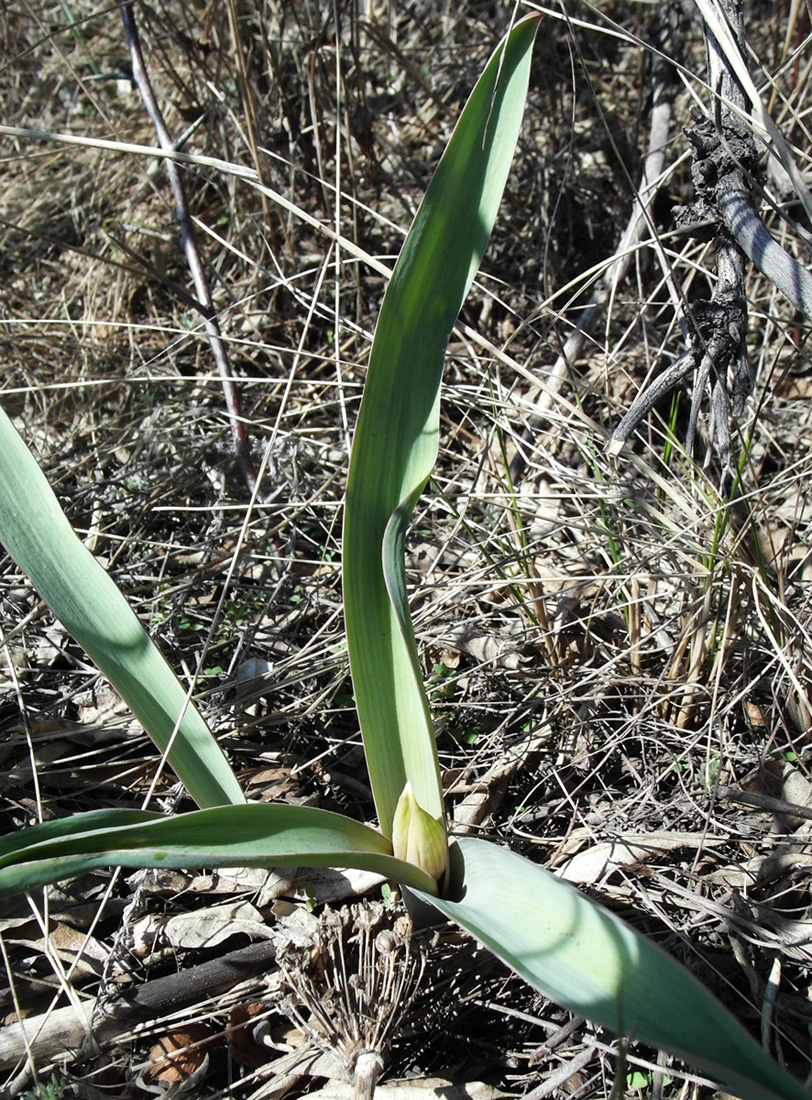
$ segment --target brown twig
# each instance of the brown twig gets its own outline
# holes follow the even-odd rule
[[[263,940],[183,971],[150,981],[120,994],[118,998],[107,1005],[103,1014],[97,1012],[97,1003],[92,1000],[83,1003],[83,1015],[73,1006],[56,1010],[45,1017],[36,1017],[6,1025],[0,1034],[0,1068],[9,1069],[26,1059],[25,1034],[31,1036],[41,1063],[63,1055],[66,1050],[81,1048],[92,1020],[94,1040],[105,1047],[143,1020],[161,1019],[208,998],[221,997],[243,982],[262,984],[263,976],[275,962],[276,946],[272,940]]]
[[[253,495],[257,479],[256,469],[250,455],[249,443],[241,413],[240,395],[233,378],[225,345],[205,274],[191,219],[179,166],[173,159],[166,159],[166,165],[180,230],[180,240],[198,297],[197,308],[201,314],[223,388],[235,455],[249,490]],[[142,50],[133,8],[133,0],[120,0],[119,4],[130,54],[133,76],[156,132],[160,147],[167,152],[175,152],[175,147],[154,94]]]
[[[674,35],[678,36],[675,7],[664,5],[657,13],[653,39],[651,70],[651,105],[648,146],[641,179],[630,218],[613,258],[598,281],[572,332],[567,339],[554,365],[523,435],[523,442],[530,443],[544,421],[545,415],[569,371],[580,356],[594,328],[628,271],[640,243],[652,226],[651,209],[659,191],[665,163],[665,155],[669,140],[673,103],[674,69],[668,58]],[[523,449],[518,449],[511,461],[510,474],[512,483],[516,485],[525,468],[528,459]]]
[[[656,402],[695,370],[696,378],[686,437],[686,450],[692,454],[700,410],[706,391],[710,390],[711,412],[709,440],[718,453],[724,478],[730,469],[730,411],[739,416],[753,383],[746,353],[747,305],[745,294],[745,257],[767,276],[801,313],[812,318],[812,276],[771,237],[755,208],[751,196],[758,156],[752,125],[746,119],[751,106],[735,70],[730,50],[742,51],[744,31],[740,0],[718,0],[708,18],[715,12],[732,33],[735,43],[721,42],[708,22],[704,22],[709,84],[714,97],[705,117],[700,119],[686,132],[694,148],[693,176],[696,195],[693,210],[682,212],[681,224],[704,235],[708,221],[714,224],[718,276],[709,302],[694,303],[691,309],[692,330],[689,350],[639,395],[616,429],[607,450],[616,455]]]

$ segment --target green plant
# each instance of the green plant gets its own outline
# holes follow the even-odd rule
[[[194,707],[112,582],[73,533],[42,472],[5,415],[0,415],[0,538],[56,613],[119,690],[202,808],[173,818],[149,811],[99,811],[48,821],[0,839],[0,894],[29,889],[101,866],[169,867],[327,865],[372,869],[401,884],[471,933],[536,988],[570,1009],[625,1035],[653,1043],[712,1073],[740,1096],[757,1100],[806,1097],[805,1090],[770,1059],[724,1008],[681,966],[610,913],[543,869],[503,847],[470,838],[448,841],[434,734],[409,612],[403,563],[406,526],[438,453],[440,375],[449,334],[483,254],[501,197],[521,123],[537,17],[518,23],[492,58],[472,94],[409,233],[386,294],[377,327],[348,480],[344,541],[344,601],[353,680],[380,831],[330,812],[299,806],[245,803],[228,763]]]
[[[46,1081],[40,1081],[32,1088],[25,1091],[21,1094],[21,1100],[61,1100],[65,1095],[67,1084],[65,1080],[59,1075],[55,1074]]]

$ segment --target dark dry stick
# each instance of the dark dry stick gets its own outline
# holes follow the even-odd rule
[[[694,149],[695,207],[680,219],[684,227],[706,232],[705,222],[716,224],[717,279],[710,302],[693,303],[690,350],[639,395],[615,431],[607,449],[616,455],[654,404],[695,369],[696,377],[685,446],[692,454],[701,404],[709,388],[711,400],[709,440],[718,453],[724,476],[730,469],[730,411],[740,416],[753,384],[746,351],[747,307],[745,292],[745,256],[808,318],[812,318],[812,276],[767,232],[751,197],[758,156],[752,125],[745,119],[752,106],[734,72],[729,49],[734,48],[743,55],[744,28],[740,0],[715,0],[714,9],[736,39],[732,47],[719,40],[707,21],[704,25],[707,51],[708,83],[714,94],[706,116],[686,131]]]
[[[677,13],[673,4],[657,8],[651,67],[651,105],[648,147],[642,175],[630,218],[613,258],[598,281],[573,330],[564,344],[522,437],[524,444],[531,444],[567,374],[581,356],[588,339],[619,285],[626,276],[640,244],[646,234],[652,230],[652,207],[660,188],[665,165],[665,155],[669,141],[675,79],[673,66],[667,58],[678,30],[675,22]],[[521,448],[515,453],[510,466],[511,481],[515,486],[524,471],[527,461],[526,453]]]
[[[709,27],[705,25],[709,81],[716,94],[706,115],[686,131],[694,149],[692,172],[695,191],[695,205],[678,219],[686,230],[693,228],[697,236],[708,237],[707,222],[714,226],[718,276],[710,301],[694,302],[689,311],[689,350],[671,368],[640,393],[613,434],[607,450],[616,455],[656,401],[695,370],[696,376],[685,445],[688,454],[693,452],[699,415],[706,392],[710,391],[711,409],[710,440],[719,454],[724,478],[730,468],[728,369],[732,367],[733,411],[738,414],[753,386],[746,355],[747,307],[744,284],[744,256],[726,226],[720,209],[724,195],[732,190],[739,192],[748,191],[757,165],[757,154],[751,128],[741,120],[745,106],[744,92],[729,67],[720,62],[720,49]],[[740,41],[744,32],[737,0],[724,0]]]
[[[806,319],[812,321],[812,275],[772,237],[762,221],[748,193],[731,189],[720,199],[720,210],[727,229],[750,260],[785,296]]]
[[[765,813],[770,813],[805,819],[803,820],[812,821],[812,807],[790,803],[784,800],[761,794],[746,792],[733,787],[724,787],[719,790],[720,796],[755,808]]]
[[[223,388],[231,429],[234,450],[245,481],[252,494],[255,490],[257,475],[250,453],[248,441],[241,413],[240,396],[233,379],[227,353],[205,275],[190,216],[179,166],[173,159],[166,159],[166,166],[181,232],[181,242],[199,301],[197,305],[202,317]],[[175,152],[175,146],[170,136],[153,91],[142,52],[133,9],[133,0],[120,0],[119,4],[130,53],[133,75],[157,135],[160,147],[167,152]]]
[[[150,981],[121,993],[98,1013],[96,1001],[84,1002],[82,1016],[73,1005],[46,1015],[8,1024],[0,1030],[0,1069],[7,1070],[23,1062],[28,1055],[23,1033],[29,1034],[41,1064],[64,1055],[67,1050],[80,1049],[86,1041],[91,1027],[93,1039],[104,1048],[143,1021],[164,1019],[181,1010],[215,997],[221,997],[242,983],[250,982],[261,988],[265,976],[275,964],[276,946],[272,940],[263,940],[183,971]],[[19,1076],[21,1082],[29,1080],[25,1073]]]

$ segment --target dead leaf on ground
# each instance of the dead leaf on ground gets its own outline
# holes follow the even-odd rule
[[[132,951],[138,957],[166,950],[212,948],[233,936],[240,933],[253,937],[267,937],[272,934],[258,909],[246,901],[216,905],[166,918],[151,913],[135,922],[132,931]]]
[[[150,1049],[149,1064],[140,1081],[147,1079],[167,1087],[182,1085],[190,1086],[205,1075],[208,1061],[208,1051],[216,1040],[213,1027],[199,1023],[189,1023],[180,1028],[169,1031]]]

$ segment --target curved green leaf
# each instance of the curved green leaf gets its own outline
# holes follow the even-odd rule
[[[539,17],[532,16],[518,24],[494,54],[467,103],[408,234],[382,304],[372,349],[364,395],[355,436],[347,490],[344,527],[344,599],[348,644],[357,705],[376,806],[384,835],[391,836],[393,814],[408,779],[420,806],[439,822],[445,819],[433,728],[423,685],[405,589],[402,546],[406,523],[430,474],[437,452],[442,364],[450,333],[477,269],[492,228],[516,144],[526,96],[532,47]]]
[[[245,801],[238,782],[213,735],[167,663],[113,581],[74,532],[38,464],[2,409],[0,409],[0,540],[71,635],[82,646],[133,711],[140,723],[162,752],[172,743],[167,759],[196,802],[205,807]]]
[[[113,809],[102,809],[49,820],[0,836],[0,866],[14,862],[20,852],[46,842],[51,842],[65,838],[74,838],[80,834],[96,833],[101,836],[105,831],[156,820],[167,820],[166,815],[158,811]]]
[[[0,896],[48,884],[101,867],[151,867],[180,869],[243,866],[351,867],[374,872],[432,895],[437,886],[428,875],[406,862],[393,858],[390,842],[374,829],[335,813],[311,807],[257,803],[207,809],[170,817],[144,811],[96,811],[34,826],[0,839]]]
[[[651,942],[568,884],[521,856],[487,842],[464,838],[451,847],[452,888],[463,895],[456,901],[419,895],[469,932],[539,991],[565,1007],[624,1036],[640,1040],[672,1053],[721,1081],[728,1089],[747,1100],[810,1100],[804,1088],[768,1057],[726,1009],[682,966]]]

